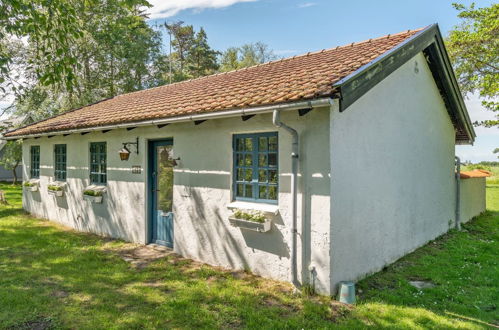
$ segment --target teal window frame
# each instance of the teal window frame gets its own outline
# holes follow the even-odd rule
[[[40,176],[40,146],[38,145],[36,146],[31,146],[30,149],[30,178],[34,179],[38,179]]]
[[[106,142],[91,142],[89,147],[90,155],[90,183],[98,185],[105,185],[107,182],[107,147]]]
[[[55,144],[54,147],[54,177],[56,181],[65,181],[67,177],[67,149],[66,144]]]
[[[234,200],[239,201],[260,202],[274,204],[278,204],[279,184],[278,147],[278,132],[265,132],[263,133],[239,134],[233,134],[233,194]]]

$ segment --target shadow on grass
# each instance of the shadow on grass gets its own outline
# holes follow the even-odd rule
[[[18,206],[0,208],[0,307],[0,327],[23,327],[34,324],[40,320],[50,320],[50,326],[66,328],[230,328],[362,328],[367,326],[405,328],[423,328],[481,327],[498,324],[495,299],[497,290],[493,263],[497,254],[497,212],[489,212],[464,226],[464,232],[451,232],[358,284],[358,288],[362,290],[358,305],[350,312],[334,307],[326,297],[303,298],[292,294],[288,285],[241,273],[232,273],[180,258],[168,258],[159,260],[142,269],[134,269],[117,255],[105,251],[106,245],[119,246],[126,243],[104,239],[93,235],[63,230],[55,225],[28,217]],[[420,291],[408,285],[408,280],[416,278],[430,280],[438,285],[434,288]],[[20,188],[8,193],[20,200]]]
[[[4,307],[0,312],[1,325],[12,326],[24,324],[48,317],[52,320],[70,327],[108,328],[113,327],[124,328],[141,326],[150,327],[213,327],[246,326],[255,327],[259,324],[272,327],[283,322],[293,326],[325,324],[329,321],[328,306],[317,301],[303,301],[298,297],[292,295],[290,288],[252,275],[239,279],[230,272],[210,267],[181,258],[168,258],[160,260],[143,269],[134,269],[116,255],[104,252],[102,248],[104,244],[124,244],[101,239],[93,235],[62,231],[54,226],[41,224],[35,219],[14,219],[10,217],[5,225],[0,223],[0,229],[17,227],[17,230],[3,230],[0,245],[0,298]],[[306,320],[305,313],[315,315],[310,321]],[[272,291],[279,286],[282,290]],[[266,305],[271,300],[271,306]]]

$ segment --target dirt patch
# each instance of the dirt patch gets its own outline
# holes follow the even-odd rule
[[[418,289],[418,290],[422,290],[436,287],[436,284],[435,284],[430,281],[409,281],[409,284],[414,287]]]
[[[338,301],[332,301],[331,304],[331,321],[335,322],[335,323],[339,322],[344,319],[355,309],[354,305],[345,304]]]
[[[111,249],[107,249],[104,251],[109,252],[116,253],[125,261],[130,263],[134,268],[141,269],[147,267],[151,263],[159,259],[164,258],[170,256],[178,256],[171,249],[164,247],[156,245],[149,245],[145,246],[141,245],[126,245],[121,248]]]
[[[231,272],[232,277],[236,279],[243,280],[245,280],[253,277],[255,276],[247,272],[243,271],[233,271],[235,272]]]
[[[7,329],[16,330],[43,330],[54,329],[55,327],[51,320],[47,318],[39,318],[34,320],[33,320],[22,323],[18,325],[13,326]]]
[[[63,290],[56,290],[52,292],[52,296],[59,298],[64,298],[68,296],[69,294],[69,293]]]

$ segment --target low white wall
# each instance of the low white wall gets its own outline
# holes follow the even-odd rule
[[[271,114],[257,115],[244,123],[240,117],[230,119],[210,120],[196,126],[192,123],[173,124],[163,128],[143,127],[128,131],[121,129],[104,133],[96,132],[85,135],[74,134],[64,137],[29,139],[24,142],[23,155],[25,162],[29,160],[30,145],[41,145],[41,189],[39,193],[23,192],[23,202],[26,210],[38,216],[56,221],[77,229],[117,237],[136,242],[147,243],[148,231],[147,206],[147,143],[148,139],[173,138],[175,157],[180,157],[179,166],[174,169],[174,250],[182,255],[211,264],[238,269],[249,269],[258,274],[281,280],[290,280],[290,240],[291,236],[290,199],[290,166],[291,140],[287,132],[273,126]],[[330,186],[329,159],[329,107],[314,110],[300,118],[296,111],[282,113],[282,121],[297,129],[300,134],[299,221],[299,277],[305,282],[309,281],[308,265],[316,266],[316,284],[319,292],[330,293],[329,220],[329,190]],[[279,214],[274,220],[271,231],[267,233],[258,233],[231,227],[227,220],[229,213],[226,205],[232,201],[232,134],[279,131]],[[89,182],[89,142],[107,141],[108,169],[107,193],[102,204],[92,204],[82,199],[82,191]],[[53,179],[53,144],[67,143],[68,170],[66,196],[57,198],[47,194],[46,187]],[[140,137],[140,155],[132,154],[127,162],[119,161],[118,151],[122,146],[122,142],[133,141],[136,136]],[[131,174],[132,165],[140,165],[143,169],[142,174]],[[29,166],[24,166],[24,178],[29,172]]]
[[[465,179],[460,179],[460,217],[462,224],[470,220],[474,217],[479,215],[486,210],[486,178],[469,178]]]
[[[331,117],[331,237],[332,289],[340,280],[356,280],[383,267],[448,230],[454,219],[454,129],[441,97],[423,55],[419,54],[382,81],[343,112],[340,113],[337,106]]]

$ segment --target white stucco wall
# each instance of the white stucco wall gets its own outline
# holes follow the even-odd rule
[[[272,126],[271,114],[257,115],[244,123],[240,118],[209,120],[198,126],[191,123],[173,124],[162,128],[152,127],[143,127],[128,131],[121,129],[104,133],[96,132],[85,135],[75,134],[64,137],[29,139],[25,141],[23,151],[25,180],[29,171],[29,150],[31,145],[41,145],[41,188],[39,193],[23,192],[23,202],[26,210],[38,216],[59,222],[82,231],[87,231],[147,244],[148,231],[147,210],[147,139],[174,138],[174,157],[182,157],[174,173],[174,250],[182,255],[214,265],[239,269],[249,269],[257,274],[281,280],[289,280],[290,276],[290,169],[291,140],[287,132]],[[330,293],[330,225],[329,116],[330,108],[314,109],[305,116],[299,117],[296,111],[282,113],[281,120],[299,131],[301,141],[299,192],[299,247],[298,262],[300,277],[304,282],[308,282],[310,264],[316,267],[316,286],[320,293]],[[273,219],[272,231],[265,233],[246,231],[229,226],[227,219],[229,212],[226,206],[232,201],[232,134],[279,131],[279,215]],[[83,188],[89,184],[89,142],[107,141],[108,170],[107,189],[103,204],[92,204],[82,199]],[[68,186],[64,197],[53,197],[46,192],[47,184],[53,180],[53,144],[67,143]],[[132,154],[127,162],[120,161],[118,154],[123,142],[133,141],[136,136],[140,137],[140,155]],[[131,174],[132,165],[140,165],[144,169],[142,174]]]
[[[448,230],[454,219],[454,130],[448,114],[423,55],[419,54],[382,81],[343,112],[339,113],[337,105],[331,116],[331,256],[332,272],[331,285],[334,289],[338,282],[344,280],[356,280],[383,267]],[[417,62],[418,74],[414,71]]]
[[[469,178],[465,179],[460,179],[460,214],[461,222],[464,223],[470,220],[474,217],[479,215],[486,210],[486,178]]]

